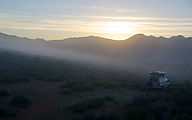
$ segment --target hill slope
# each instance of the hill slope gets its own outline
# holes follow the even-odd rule
[[[142,34],[137,34],[123,41],[117,41],[109,39],[94,36],[74,38],[69,38],[62,40],[57,40],[47,41],[40,39],[33,39],[23,38],[15,36],[12,36],[5,34],[0,33],[0,48],[9,49],[24,52],[43,55],[47,55],[49,56],[70,59],[74,59],[72,60],[78,59],[82,61],[100,62],[117,61],[124,63],[129,62],[152,62],[169,63],[173,63],[180,64],[185,63],[192,64],[192,57],[190,53],[192,50],[192,37],[186,38],[180,35],[179,36],[175,36],[168,38],[162,37],[146,36]]]

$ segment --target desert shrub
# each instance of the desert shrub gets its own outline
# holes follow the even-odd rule
[[[121,88],[127,87],[127,83],[122,81],[118,81],[108,80],[104,80],[106,81],[101,81],[97,82],[97,85],[102,86],[104,88],[108,89]]]
[[[78,113],[82,113],[88,111],[88,110],[96,108],[101,106],[105,103],[110,101],[114,101],[114,99],[110,97],[102,97],[104,98],[99,98],[91,99],[84,101],[78,102],[70,106],[69,109],[72,109],[72,111]]]
[[[61,90],[61,94],[65,95],[69,94],[73,94],[75,91],[73,89],[69,88],[64,88]]]
[[[137,82],[139,83],[132,83],[128,86],[132,89],[135,89],[141,91],[143,91],[147,89],[146,85],[147,84],[141,81]]]
[[[20,108],[25,108],[31,105],[32,103],[30,99],[24,96],[16,96],[11,100],[10,104],[14,106],[16,106]]]
[[[192,115],[182,114],[183,115],[178,115],[173,118],[173,120],[192,120]]]
[[[81,92],[93,89],[89,86],[91,86],[91,84],[83,82],[77,81],[78,82],[71,81],[66,82],[64,85],[61,86],[61,94],[71,94],[77,92]]]
[[[164,105],[160,106],[150,106],[148,109],[148,110],[150,113],[155,119],[156,120],[163,120],[163,116],[165,113],[166,111],[167,113],[167,106],[162,106]]]
[[[7,90],[0,89],[0,97],[8,96],[9,95]]]
[[[186,85],[182,86],[181,84],[181,88],[177,88],[173,93],[171,93],[172,102],[173,102],[175,107],[183,108],[188,109],[188,108],[192,110],[191,107],[192,109],[192,102],[191,104],[192,98],[192,92],[190,88],[188,87],[191,85]]]
[[[170,88],[164,89],[150,90],[146,91],[149,92],[144,95],[135,97],[132,101],[125,106],[126,108],[130,108],[143,109],[147,110],[152,117],[156,120],[162,120],[165,118],[174,118],[174,120],[179,120],[183,118],[189,119],[190,117],[186,115],[191,115],[192,113],[192,100],[191,83],[187,82],[184,84],[176,84]],[[176,116],[179,115],[181,116]]]
[[[150,103],[149,98],[145,96],[136,96],[138,97],[134,97],[133,100],[129,103],[128,107],[136,107],[143,108],[147,108]]]
[[[190,81],[184,81],[184,86],[187,88],[191,89],[192,87],[192,82]]]
[[[105,111],[96,111],[98,112],[88,113],[84,115],[79,118],[73,120],[117,120],[117,117],[114,113]]]
[[[5,108],[0,108],[0,118],[9,117],[13,117],[17,115],[13,112],[12,112]]]
[[[154,94],[150,94],[152,93],[144,95],[133,98],[133,100],[126,106],[124,107],[129,108],[134,108],[134,110],[141,109],[146,110],[151,116],[157,120],[161,120],[163,115],[168,111],[167,105],[166,107],[165,105],[167,104],[163,105],[165,104],[163,103],[167,103],[167,97],[169,96],[162,94],[160,93],[162,92],[156,91],[155,90],[155,94],[153,93]],[[159,94],[156,94],[157,93]]]
[[[175,104],[176,106],[183,107],[192,107],[192,102],[191,104],[192,98],[191,96],[184,95],[180,95],[182,96],[177,97]]]
[[[187,115],[185,114],[190,114],[191,116],[192,112],[192,105],[191,100],[192,102],[192,97],[191,97],[192,95],[191,90],[185,90],[185,92],[181,93],[179,92],[181,91],[178,91],[172,94],[171,97],[173,98],[171,102],[172,104],[173,102],[174,108],[171,108],[170,114],[172,118],[173,117],[179,115],[183,115],[185,116],[181,116],[179,117],[184,117]],[[188,88],[183,88],[186,89]]]
[[[137,108],[129,108],[125,113],[123,117],[123,120],[153,120],[153,119],[146,110],[141,109]]]

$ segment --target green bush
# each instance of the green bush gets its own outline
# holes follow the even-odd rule
[[[20,108],[25,108],[31,105],[32,103],[30,99],[24,96],[16,96],[11,100],[10,104],[14,106],[16,106]]]
[[[173,120],[192,120],[192,115],[182,114],[183,115],[178,115],[173,118]]]
[[[71,111],[78,113],[82,113],[88,111],[88,110],[96,108],[102,106],[105,102],[114,101],[114,99],[110,97],[105,97],[101,98],[97,98],[84,101],[76,103],[70,106],[69,108],[73,110]]]
[[[105,111],[96,111],[98,112],[88,113],[86,114],[77,119],[73,119],[76,120],[117,120],[117,117],[114,113]]]
[[[130,102],[129,106],[133,107],[134,105],[134,107],[147,108],[148,106],[151,102],[149,101],[149,97],[143,96],[136,96],[138,97],[134,97],[132,101]]]
[[[137,108],[133,108],[131,109],[132,108],[128,109],[125,113],[123,117],[123,120],[153,120],[151,116],[149,115],[147,111]]]
[[[93,89],[89,86],[92,86],[90,84],[78,81],[77,82],[71,81],[67,81],[69,82],[65,82],[67,83],[61,86],[61,94],[71,94],[76,92],[80,92],[87,91]]]

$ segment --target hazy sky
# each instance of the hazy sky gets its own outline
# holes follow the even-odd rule
[[[92,35],[110,38],[115,39],[125,39],[136,33],[143,33],[147,35],[164,36],[169,37],[169,36],[181,34],[185,36],[192,36],[192,0],[0,0],[0,32],[21,36],[33,38],[37,38],[41,37],[49,40],[52,39],[61,39],[69,37],[87,36]]]

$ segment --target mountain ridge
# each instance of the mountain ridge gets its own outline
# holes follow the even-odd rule
[[[159,38],[170,39],[175,38],[173,39],[177,38],[176,39],[182,38],[183,39],[191,39],[192,37],[186,37],[182,35],[178,35],[169,37],[159,36],[159,37],[151,35],[146,35],[142,33],[139,33],[132,36],[126,39],[122,40],[116,40],[103,37],[91,35],[90,36],[76,37],[71,37],[63,39],[55,40],[48,40],[41,38],[36,38],[34,39],[26,37],[20,37],[15,35],[11,35],[6,33],[0,32],[0,38],[3,34],[3,36],[9,36],[13,37],[22,38],[34,40],[38,40],[51,41],[60,41],[64,40],[79,39],[90,39],[94,38],[103,39],[117,41],[125,41],[130,39],[131,38],[139,37],[138,38],[144,37]]]
[[[63,58],[78,59],[80,58],[86,61],[91,59],[93,61],[97,60],[106,59],[106,62],[113,60],[114,61],[140,61],[145,62],[145,61],[149,62],[178,63],[188,63],[192,64],[192,58],[191,54],[192,48],[192,37],[185,37],[180,35],[171,37],[169,38],[161,37],[147,36],[143,34],[137,34],[125,40],[118,41],[95,36],[81,37],[69,38],[62,40],[57,40],[47,41],[43,39],[37,38],[39,39],[30,39],[22,37],[12,36],[5,34],[0,34],[0,48],[7,49],[29,53],[47,56]]]

